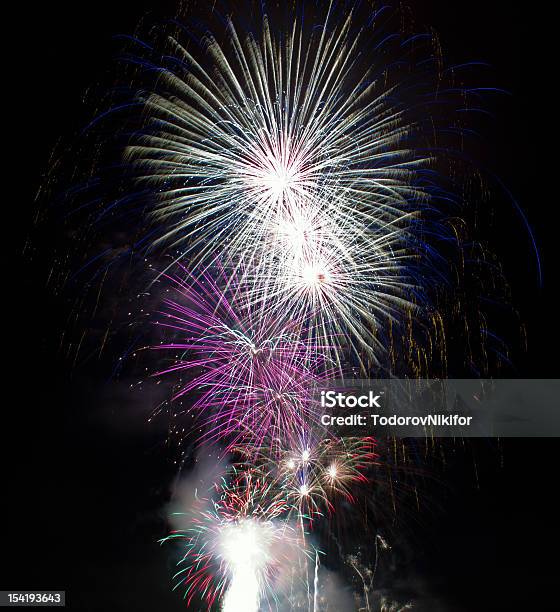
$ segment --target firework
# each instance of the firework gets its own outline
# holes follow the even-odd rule
[[[174,398],[177,402],[188,393],[199,391],[199,396],[188,409],[200,413],[207,428],[202,440],[223,439],[232,442],[249,432],[257,444],[275,440],[286,442],[306,429],[308,422],[316,422],[318,405],[313,394],[316,385],[332,376],[333,371],[321,354],[322,346],[301,341],[301,324],[296,322],[287,323],[257,311],[246,302],[243,292],[238,291],[233,281],[218,273],[218,281],[207,274],[197,278],[180,269],[185,275],[169,277],[178,288],[178,301],[166,300],[165,319],[158,322],[176,337],[175,342],[162,344],[159,349],[178,351],[174,364],[159,374],[179,374],[187,377],[187,381],[179,384]]]
[[[410,135],[421,128],[408,114],[406,105],[398,102],[398,88],[387,84],[387,75],[375,61],[363,61],[362,32],[356,32],[350,13],[338,24],[329,10],[320,29],[296,20],[283,34],[273,34],[265,14],[259,35],[241,35],[230,20],[227,26],[227,46],[208,33],[202,54],[172,42],[173,66],[160,67],[157,92],[142,98],[147,125],[134,138],[127,152],[140,184],[158,191],[149,215],[156,226],[156,244],[174,246],[177,258],[189,262],[190,271],[203,274],[218,261],[247,285],[248,300],[258,310],[274,318],[283,317],[311,323],[304,336],[336,339],[330,345],[341,370],[343,353],[357,357],[363,370],[367,364],[379,365],[386,346],[383,340],[388,328],[401,320],[403,313],[417,308],[418,271],[414,271],[419,253],[428,253],[419,227],[421,213],[428,211],[429,190],[420,178],[430,163],[430,155],[407,146]]]
[[[178,564],[180,568],[175,576],[177,588],[185,588],[185,598],[189,606],[194,597],[204,597],[209,610],[217,599],[221,599],[223,612],[258,612],[261,599],[271,589],[275,572],[288,560],[297,559],[306,554],[304,545],[295,530],[283,519],[289,506],[263,479],[253,476],[252,472],[246,471],[235,474],[229,481],[225,479],[214,488],[217,499],[197,499],[195,507],[185,514],[177,515],[187,523],[184,529],[174,531],[161,542],[174,541],[181,543],[181,558]]]
[[[343,439],[323,438],[318,434],[328,434],[309,427],[299,439],[292,439],[291,446],[278,450],[277,446],[272,453],[270,448],[256,448],[247,442],[234,449],[246,460],[240,465],[250,465],[252,469],[274,483],[289,504],[289,515],[295,514],[300,523],[305,522],[310,526],[316,516],[333,511],[336,498],[341,497],[351,502],[355,501],[352,488],[368,482],[367,474],[378,462],[379,457],[376,451],[376,443],[371,437],[348,437]]]
[[[411,174],[425,159],[400,144],[413,127],[405,121],[403,109],[395,106],[393,91],[377,83],[373,69],[358,65],[360,36],[351,39],[351,14],[340,27],[327,21],[318,29],[295,22],[284,36],[274,37],[264,16],[261,41],[249,35],[242,39],[232,22],[228,21],[228,48],[224,48],[208,33],[203,61],[208,69],[175,40],[173,46],[177,59],[181,59],[186,72],[163,70],[160,78],[168,96],[155,93],[144,102],[152,131],[138,136],[138,143],[129,147],[129,154],[145,171],[143,179],[178,184],[180,189],[166,189],[153,215],[170,229],[162,238],[186,243],[185,248],[202,248],[196,259],[212,259],[220,245],[230,253],[249,252],[278,220],[295,224],[299,210],[325,192],[327,196],[345,193],[356,202],[355,209],[379,226],[399,218],[411,195],[422,195],[411,186]],[[310,35],[310,41],[304,46],[303,38]]]
[[[331,338],[330,355],[342,372],[341,357],[346,354],[358,356],[363,353],[374,363],[379,365],[378,356],[386,351],[379,334],[388,323],[398,323],[404,310],[416,308],[407,296],[414,285],[405,264],[413,260],[412,254],[397,239],[405,225],[405,218],[395,221],[390,229],[373,227],[370,220],[366,219],[341,189],[335,197],[326,193],[315,199],[310,198],[289,212],[289,219],[278,219],[272,231],[273,239],[268,243],[256,248],[250,274],[243,277],[250,302],[258,310],[309,322],[305,330],[311,342],[321,342],[321,338]]]

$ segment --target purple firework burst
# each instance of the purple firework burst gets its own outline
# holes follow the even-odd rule
[[[333,378],[337,370],[323,357],[326,347],[301,340],[304,323],[272,316],[266,311],[251,306],[236,280],[221,268],[214,274],[205,273],[194,276],[179,264],[175,274],[165,276],[176,286],[177,299],[165,299],[162,314],[166,319],[157,323],[171,331],[172,341],[164,342],[158,349],[179,351],[173,364],[157,373],[179,375],[174,401],[192,392],[194,399],[189,408],[202,416],[206,428],[200,440],[224,440],[229,446],[249,437],[255,443],[271,446],[282,445],[302,432],[310,420],[316,420],[318,405],[314,398],[314,388],[323,381]]]

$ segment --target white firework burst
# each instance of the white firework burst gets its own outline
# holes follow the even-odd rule
[[[414,129],[401,105],[394,102],[395,90],[379,77],[375,62],[364,63],[360,36],[354,33],[351,14],[339,25],[329,24],[329,14],[320,28],[305,28],[297,19],[284,35],[274,35],[265,16],[261,37],[240,35],[232,22],[228,22],[228,45],[222,45],[209,34],[200,57],[173,40],[173,51],[182,68],[161,71],[158,93],[154,93],[144,102],[149,124],[127,151],[139,169],[139,180],[156,186],[160,195],[150,215],[163,228],[156,242],[179,247],[180,257],[189,260],[192,270],[207,270],[219,257],[236,275],[243,269],[254,304],[292,318],[312,316],[312,330],[320,330],[324,337],[349,335],[349,341],[335,343],[337,355],[344,344],[355,356],[365,352],[370,363],[377,363],[384,346],[379,336],[404,308],[411,308],[411,279],[406,269],[413,256],[410,227],[426,194],[415,186],[416,172],[430,161],[404,145],[403,139]]]

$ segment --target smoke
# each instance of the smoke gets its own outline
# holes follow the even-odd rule
[[[228,458],[220,450],[215,448],[209,449],[201,448],[194,460],[194,465],[187,474],[180,472],[173,486],[171,501],[166,510],[172,529],[177,530],[184,530],[189,528],[192,517],[191,513],[196,507],[197,503],[202,497],[210,503],[213,484],[219,481],[227,471],[229,464]]]

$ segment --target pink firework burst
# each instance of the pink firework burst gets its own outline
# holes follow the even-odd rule
[[[255,444],[273,446],[278,443],[282,446],[301,435],[311,421],[316,423],[318,404],[314,397],[314,390],[318,384],[334,377],[337,371],[323,356],[325,347],[301,340],[303,323],[271,316],[268,312],[251,306],[235,277],[228,276],[222,268],[212,275],[205,273],[194,276],[179,265],[176,274],[166,276],[176,286],[177,298],[164,300],[163,319],[157,324],[170,330],[173,340],[156,347],[161,350],[176,351],[173,364],[157,373],[179,376],[174,401],[192,394],[193,401],[189,408],[202,416],[206,428],[200,440],[221,440],[230,445],[249,435]]]

